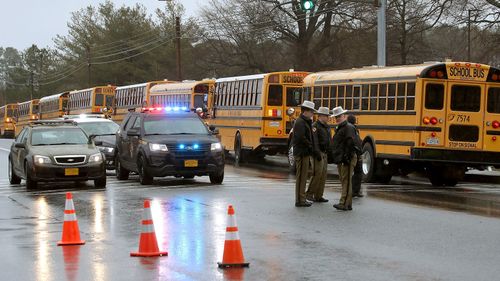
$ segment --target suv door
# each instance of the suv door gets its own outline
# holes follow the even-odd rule
[[[11,159],[13,166],[14,170],[16,171],[18,175],[23,172],[22,166],[20,164],[21,151],[26,149],[14,147],[17,143],[21,143],[24,141],[22,141],[28,130],[27,128],[24,128],[19,134],[18,136],[13,143],[11,147]]]
[[[130,169],[134,171],[137,171],[137,158],[138,150],[141,138],[140,136],[128,136],[129,139],[128,146],[130,160],[129,164],[131,168]],[[131,128],[129,129],[139,130],[137,131],[141,132],[142,125],[142,116],[138,116],[135,120]],[[139,134],[142,135],[141,133]]]
[[[120,130],[119,139],[117,142],[117,147],[120,160],[122,163],[122,165],[125,164],[125,167],[129,169],[128,164],[130,161],[129,142],[130,142],[129,138],[127,135],[127,131],[131,128],[135,121],[137,117],[136,115],[130,115],[129,117],[124,120],[124,124],[122,129]]]

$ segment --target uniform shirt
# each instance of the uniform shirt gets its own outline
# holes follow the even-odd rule
[[[317,120],[313,125],[313,130],[315,138],[316,136],[319,151],[326,153],[330,150],[331,142],[331,131],[329,125]]]
[[[341,163],[348,163],[357,151],[356,142],[356,128],[346,120],[338,125],[335,130],[335,134],[333,139],[333,143],[332,147],[333,151],[333,162],[338,164]]]
[[[292,139],[293,151],[293,155],[298,157],[307,156],[313,156],[313,147],[312,124],[312,120],[308,119],[302,113],[299,118],[295,121],[293,128],[293,135]]]

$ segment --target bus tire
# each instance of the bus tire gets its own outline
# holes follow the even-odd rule
[[[240,133],[237,133],[235,138],[234,151],[234,162],[235,166],[239,166],[243,161],[243,153],[242,148],[241,137]]]
[[[295,158],[293,154],[293,146],[290,141],[290,143],[288,149],[287,157],[289,168],[290,173],[294,174],[296,173],[296,169]]]
[[[374,151],[372,145],[368,142],[366,142],[363,146],[363,153],[361,157],[363,162],[362,166],[363,178],[364,182],[376,182],[375,171],[376,166],[375,168],[376,159],[374,153]]]

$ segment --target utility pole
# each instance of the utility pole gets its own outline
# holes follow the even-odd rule
[[[90,88],[92,84],[91,81],[91,63],[90,46],[88,45],[84,46],[86,47],[87,60],[88,76],[88,87]]]
[[[180,22],[180,17],[176,16],[175,20],[176,40],[176,52],[177,72],[177,77],[178,81],[182,81],[182,77],[181,60],[181,41]]]
[[[377,66],[386,66],[386,16],[387,4],[387,0],[375,0],[378,8],[378,12],[377,35]]]

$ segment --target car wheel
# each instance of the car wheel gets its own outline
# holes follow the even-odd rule
[[[8,170],[9,180],[10,184],[20,184],[21,180],[21,178],[16,175],[14,169],[12,161],[9,158],[9,163]]]
[[[33,180],[31,176],[31,169],[27,163],[26,163],[25,167],[26,177],[26,188],[29,189],[33,189],[37,188],[37,181]]]
[[[121,165],[121,162],[118,156],[117,156],[115,160],[116,172],[116,176],[118,180],[126,180],[129,178],[129,174],[130,172]]]
[[[213,184],[222,184],[222,183],[224,179],[224,172],[223,170],[220,172],[213,173],[209,175],[210,181]]]
[[[138,171],[139,169],[139,179],[141,184],[144,185],[149,185],[153,183],[153,176],[150,175],[147,170],[147,164],[143,156],[141,156],[139,160]]]
[[[104,175],[104,176],[98,179],[94,180],[94,184],[95,188],[104,188],[106,187],[107,179],[106,175]]]

